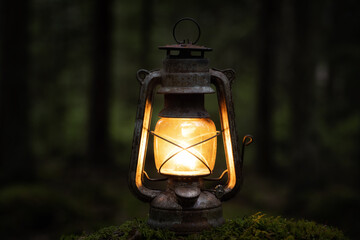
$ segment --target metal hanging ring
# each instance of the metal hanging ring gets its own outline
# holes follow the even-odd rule
[[[194,42],[190,42],[188,38],[187,41],[187,43],[196,44],[198,41],[200,37],[201,33],[200,27],[198,23],[192,18],[186,17],[181,19],[176,22],[173,28],[173,36],[175,41],[179,44],[185,44],[185,38],[182,42],[178,41],[178,39],[176,37],[175,31],[178,24],[183,21],[190,21],[192,22],[197,26],[198,30],[198,36],[197,38]]]

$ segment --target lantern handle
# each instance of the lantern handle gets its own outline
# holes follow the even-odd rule
[[[199,39],[201,34],[201,30],[199,25],[194,19],[189,17],[184,17],[186,18],[182,18],[176,22],[173,28],[173,37],[175,41],[179,44],[185,44],[187,41],[187,44],[195,44],[197,43]],[[198,31],[198,35],[195,41],[194,42],[190,42],[188,38],[186,42],[185,43],[185,38],[184,40],[180,42],[176,37],[176,28],[179,23],[183,21],[190,21],[194,23],[197,27]]]

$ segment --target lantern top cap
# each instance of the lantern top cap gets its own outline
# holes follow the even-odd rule
[[[203,52],[208,51],[212,51],[212,49],[204,46],[200,46],[191,44],[172,44],[174,45],[170,45],[160,46],[159,49],[162,50],[179,50],[179,51],[183,50],[198,51]]]
[[[170,58],[196,58],[200,57],[203,58],[204,56],[204,52],[208,51],[212,51],[212,49],[207,47],[196,45],[195,45],[198,41],[200,37],[201,33],[200,27],[198,23],[192,18],[183,18],[177,21],[174,26],[173,29],[173,35],[174,39],[177,43],[177,44],[161,46],[158,48],[161,50],[167,50],[167,56]],[[198,30],[198,35],[195,41],[191,41],[188,39],[180,41],[177,39],[176,34],[176,28],[180,22],[184,22],[182,21],[189,21],[193,22],[196,26]],[[172,56],[171,51],[179,51],[179,55],[173,55]],[[200,55],[192,55],[191,52],[200,52]]]

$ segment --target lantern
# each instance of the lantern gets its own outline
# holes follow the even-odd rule
[[[129,174],[129,186],[133,193],[140,199],[150,203],[150,209],[148,223],[155,228],[165,228],[183,234],[197,232],[212,227],[221,225],[224,221],[222,214],[221,202],[234,196],[239,190],[242,183],[242,168],[244,147],[252,142],[252,138],[249,134],[243,138],[241,153],[237,136],[231,90],[231,85],[235,75],[233,70],[218,70],[209,68],[208,61],[203,55],[212,49],[206,47],[195,45],[200,36],[200,27],[192,18],[183,18],[176,23],[173,30],[174,39],[178,44],[159,47],[159,49],[167,51],[162,70],[153,71],[139,70],[137,76],[141,86],[134,133]],[[177,24],[186,20],[196,23],[199,33],[197,40],[192,43],[188,41],[179,42],[176,38],[175,31]],[[218,130],[204,107],[204,94],[216,93],[210,84],[215,86],[217,94],[221,125]],[[222,135],[227,168],[219,178],[208,178],[213,172],[216,158],[217,140],[218,135]],[[148,142],[150,137],[153,137],[155,168],[165,178],[157,179],[151,179],[144,169]],[[158,86],[157,94],[164,94],[164,108],[159,114],[159,118],[154,129],[150,129],[154,95]],[[162,180],[167,181],[166,190],[152,189],[144,184],[145,178],[151,181]],[[214,189],[206,189],[204,181],[220,181],[227,173],[227,180],[225,185],[218,184]]]

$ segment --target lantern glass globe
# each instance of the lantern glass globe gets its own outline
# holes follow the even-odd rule
[[[157,169],[160,174],[167,175],[182,176],[186,177],[193,176],[205,176],[211,174],[215,164],[217,143],[217,134],[214,122],[209,118],[164,118],[159,119],[155,127],[154,136],[154,150],[155,164]]]

